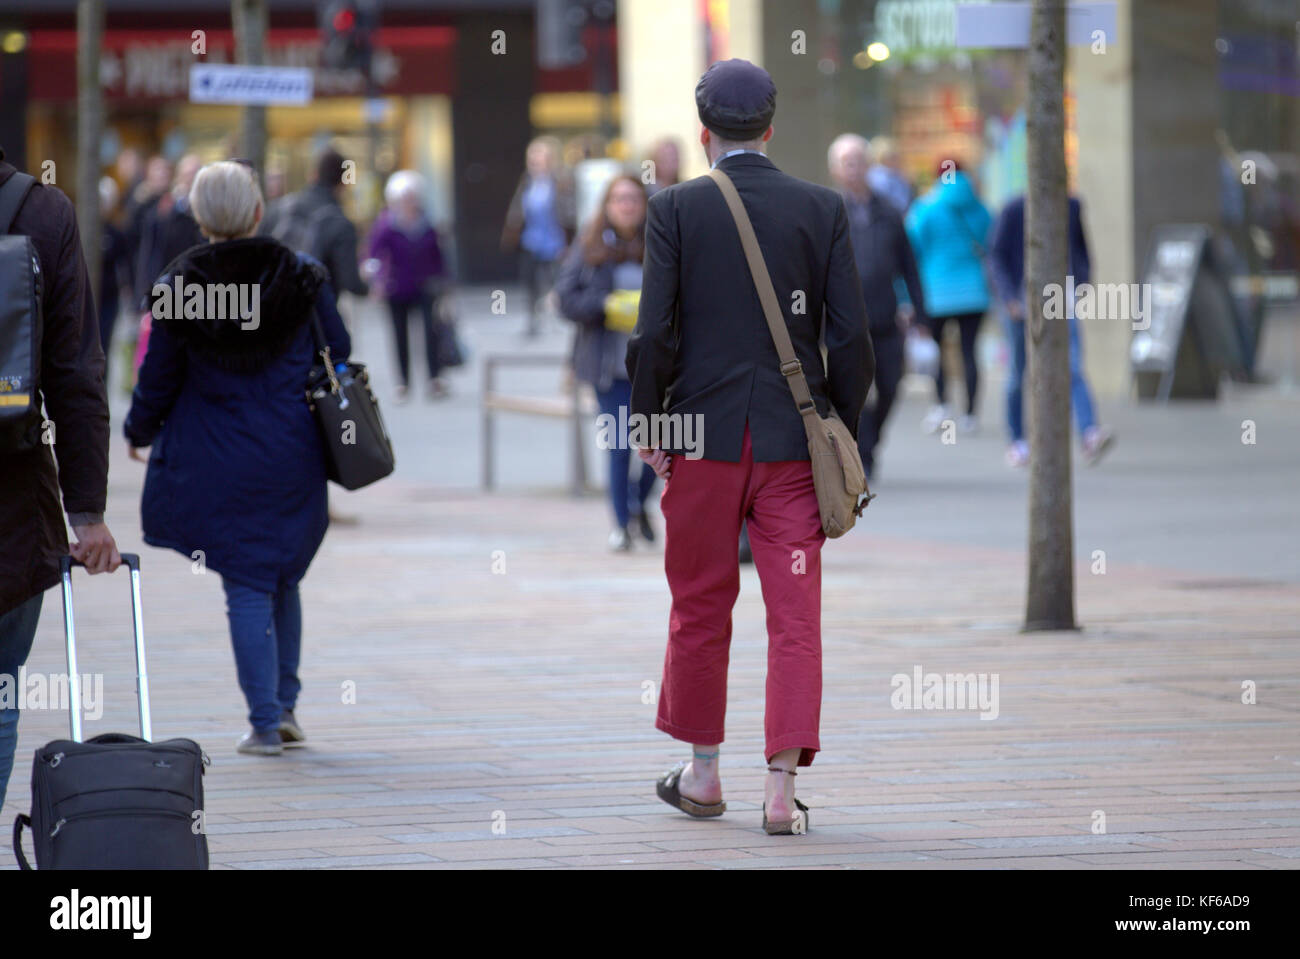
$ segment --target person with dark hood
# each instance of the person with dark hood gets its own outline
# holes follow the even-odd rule
[[[195,217],[211,244],[186,251],[153,286],[153,328],[124,427],[133,460],[150,447],[141,511],[145,543],[179,551],[198,566],[222,576],[239,683],[247,701],[252,729],[238,743],[238,751],[269,756],[305,740],[295,717],[302,624],[298,587],[328,528],[325,448],[305,398],[305,386],[317,353],[311,325],[315,313],[336,364],[346,360],[351,347],[322,264],[256,232],[264,210],[260,190],[249,166],[226,160],[202,168],[189,195]]]

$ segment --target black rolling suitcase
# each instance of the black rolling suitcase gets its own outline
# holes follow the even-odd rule
[[[207,869],[208,861],[207,841],[203,831],[203,775],[207,759],[198,744],[185,738],[152,743],[148,685],[142,629],[138,555],[122,554],[123,563],[129,568],[132,596],[141,737],[109,732],[81,742],[81,703],[72,602],[71,568],[81,564],[65,556],[62,566],[62,588],[66,630],[71,738],[50,742],[35,753],[32,778],[32,809],[30,817],[19,814],[14,825],[13,848],[21,869],[31,869],[20,845],[23,825],[30,826],[38,869]]]

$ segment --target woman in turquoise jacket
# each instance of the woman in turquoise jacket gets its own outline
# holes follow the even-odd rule
[[[929,321],[928,326],[937,343],[942,341],[943,330],[950,321],[959,325],[967,393],[965,413],[958,422],[962,431],[974,432],[978,373],[975,355],[975,341],[982,319],[991,302],[984,262],[992,217],[978,198],[967,176],[954,161],[944,160],[934,186],[915,203],[906,220],[907,233],[917,259]],[[937,404],[922,423],[927,432],[934,432],[950,414],[945,404],[945,383],[941,362],[935,377]]]

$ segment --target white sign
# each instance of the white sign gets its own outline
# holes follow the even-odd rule
[[[312,101],[313,85],[312,70],[305,68],[275,67],[197,63],[190,67],[189,101],[199,103],[278,105],[307,105]]]
[[[978,48],[1028,48],[1030,38],[1031,4],[1024,2],[987,4],[956,7],[956,46]],[[1099,33],[1112,44],[1116,36],[1116,4],[1112,2],[1072,2],[1067,5],[1067,45],[1089,45],[1097,38],[1093,35]]]

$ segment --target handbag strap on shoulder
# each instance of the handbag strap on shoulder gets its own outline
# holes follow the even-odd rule
[[[816,407],[800,362],[796,356],[777,297],[751,222],[733,183],[726,173],[715,167],[709,174],[721,191],[737,227],[753,282],[759,297],[767,324],[779,357],[781,373],[785,376],[799,412],[802,416],[817,415]]]

